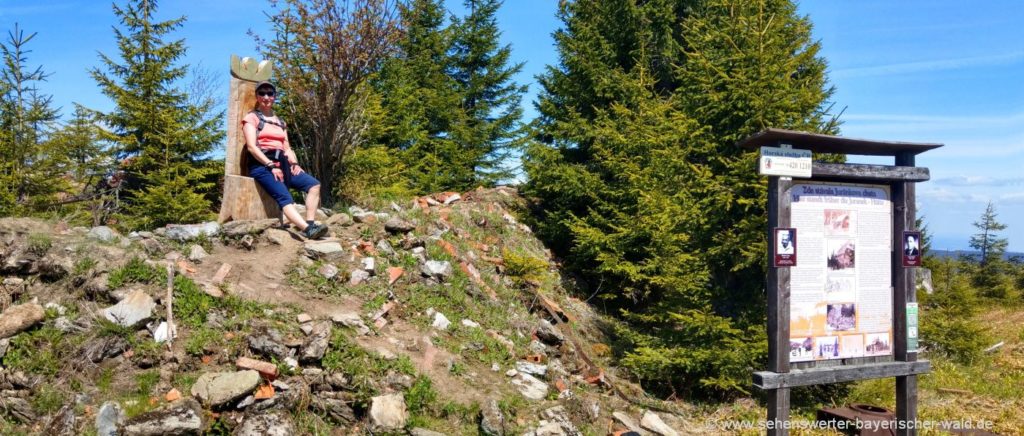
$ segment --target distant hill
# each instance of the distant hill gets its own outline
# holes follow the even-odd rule
[[[928,252],[931,255],[941,259],[948,258],[959,258],[963,256],[970,256],[976,258],[980,257],[980,252],[975,250],[943,250],[933,249]],[[1008,260],[1015,257],[1019,257],[1024,258],[1024,253],[1018,252],[1008,252],[1004,254],[1004,259]]]

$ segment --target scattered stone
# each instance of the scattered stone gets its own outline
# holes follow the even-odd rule
[[[500,372],[501,367],[500,366],[497,362],[493,362],[491,368],[492,372]]]
[[[542,400],[546,398],[548,393],[548,387],[546,383],[528,374],[518,373],[512,379],[511,383],[519,390],[522,395],[528,399],[535,400]]]
[[[351,225],[354,223],[353,218],[349,214],[343,213],[336,213],[330,217],[325,221],[325,225],[334,226],[336,225],[346,227]]]
[[[648,410],[643,413],[640,424],[644,428],[662,436],[679,436],[679,433],[666,424],[657,413]]]
[[[294,370],[298,369],[299,365],[298,360],[292,357],[288,357],[284,359],[285,364],[289,369],[294,371]]]
[[[626,427],[628,430],[636,432],[644,436],[650,436],[651,433],[643,429],[636,421],[636,420],[626,413],[619,411],[614,411],[612,415],[614,418],[616,420]]]
[[[307,241],[305,244],[305,251],[309,257],[316,259],[332,260],[341,258],[346,252],[339,242],[333,241]]]
[[[389,278],[387,283],[392,286],[404,273],[404,269],[401,267],[389,267],[387,270]]]
[[[297,316],[297,321],[301,324],[307,323],[313,321],[313,317],[306,313],[302,313]]]
[[[120,428],[122,434],[151,436],[174,434],[198,434],[204,429],[203,416],[203,410],[199,403],[191,398],[178,403],[167,409],[148,412],[126,420]]]
[[[397,234],[403,234],[415,230],[416,227],[413,223],[394,217],[385,222],[385,230],[390,233]]]
[[[451,276],[453,271],[449,261],[436,261],[432,260],[424,263],[421,267],[421,271],[424,276],[434,278],[441,281]]]
[[[536,337],[546,344],[557,347],[563,343],[565,339],[561,332],[560,332],[547,320],[541,320],[535,331]]]
[[[356,270],[351,272],[350,276],[349,285],[354,286],[358,285],[364,282],[370,278],[370,273],[364,270]]]
[[[162,321],[154,331],[153,336],[155,342],[160,343],[166,342],[167,340],[171,339],[171,336],[169,326],[166,321]]]
[[[216,407],[240,398],[252,392],[260,384],[260,374],[253,369],[235,372],[203,373],[196,381],[191,390],[191,394],[206,405]]]
[[[2,338],[4,339],[0,339],[0,360],[2,360],[8,350],[10,343],[10,339],[8,338]]]
[[[450,320],[441,313],[437,311],[434,315],[434,319],[432,323],[432,327],[442,330],[447,330],[451,324]]]
[[[180,391],[175,388],[173,388],[165,394],[165,400],[168,402],[173,402],[178,400],[182,398],[182,395]]]
[[[376,265],[374,257],[364,257],[361,261],[361,269],[372,275],[375,270],[375,265]]]
[[[367,224],[371,224],[377,222],[378,218],[377,214],[370,212],[363,212],[358,214],[353,214],[353,218],[355,222],[360,223]]]
[[[21,278],[15,277],[9,277],[3,279],[2,283],[4,287],[8,287],[19,288],[23,286],[25,282],[25,280]]]
[[[256,400],[255,395],[248,395],[237,403],[235,407],[240,410],[245,409],[255,404]]]
[[[289,232],[279,229],[269,229],[264,232],[264,234],[269,241],[277,245],[284,245],[288,243],[288,241],[294,240]]]
[[[223,263],[215,274],[211,280],[211,283],[217,286],[223,283],[232,268],[232,265],[228,263]]]
[[[331,318],[333,322],[352,328],[360,335],[368,335],[371,331],[358,314],[354,313],[336,313]]]
[[[518,373],[519,372],[515,369],[510,369],[506,371],[505,374],[508,377],[513,377],[517,375]]]
[[[490,399],[481,410],[480,415],[480,420],[479,424],[481,434],[491,436],[505,436],[505,418],[499,406],[498,402],[494,399]]]
[[[569,418],[564,406],[559,405],[554,407],[549,408],[543,411],[542,415],[545,419],[541,421],[541,425],[536,432],[537,436],[546,435],[582,435]],[[552,426],[553,423],[558,427]]]
[[[392,256],[396,253],[390,243],[386,240],[382,239],[376,245],[377,250],[382,253],[389,256]]]
[[[468,319],[461,319],[461,324],[466,327],[473,328],[481,328],[480,324]]]
[[[276,365],[270,362],[263,361],[245,357],[239,357],[235,363],[237,367],[241,369],[254,370],[260,373],[261,376],[268,380],[275,380],[278,376],[278,369]]]
[[[256,246],[256,240],[254,236],[248,234],[243,236],[239,241],[240,245],[244,248],[248,250],[253,250]]]
[[[331,322],[320,322],[315,325],[303,344],[301,348],[301,353],[299,358],[300,362],[311,363],[319,362],[323,357],[329,345],[331,334]]]
[[[338,275],[339,271],[338,267],[332,264],[327,263],[321,266],[317,271],[320,275],[329,280],[333,279]]]
[[[101,406],[96,417],[95,424],[98,436],[118,436],[118,426],[124,418],[124,412],[116,402],[108,401]]]
[[[452,204],[452,203],[461,199],[461,194],[454,192],[445,192],[435,195],[436,199],[446,206]]]
[[[304,325],[300,325],[300,329],[304,334],[308,336],[312,333],[313,329],[312,325],[308,324],[302,324]]]
[[[140,290],[136,290],[115,305],[101,311],[102,315],[108,320],[124,327],[133,327],[149,319],[152,315],[152,311],[156,306],[156,302],[146,293]]]
[[[295,427],[288,413],[282,410],[278,410],[267,413],[259,413],[247,414],[239,427],[232,433],[236,436],[290,436],[297,433]]]
[[[0,314],[0,339],[4,338],[8,338],[28,329],[41,321],[45,318],[45,311],[43,307],[38,304],[32,303],[26,303],[9,307]]]
[[[209,256],[209,255],[203,247],[197,244],[192,244],[189,249],[188,259],[193,262],[200,263]]]
[[[105,226],[98,226],[90,229],[86,235],[87,238],[95,239],[104,242],[111,242],[117,239],[119,235],[116,231],[109,227]]]
[[[98,338],[88,343],[83,349],[83,356],[91,362],[96,363],[100,362],[108,358],[112,358],[120,355],[126,352],[130,347],[129,342],[124,337],[117,335]]]
[[[282,338],[279,332],[273,329],[260,329],[248,336],[247,341],[250,349],[255,352],[262,354],[266,356],[275,357],[282,359],[290,355],[288,348],[282,344]]]
[[[190,224],[184,225],[170,224],[166,226],[165,236],[169,239],[181,242],[196,239],[204,236],[209,237],[213,237],[220,233],[221,227],[217,222],[211,221],[199,224]]]
[[[69,403],[61,408],[46,427],[43,434],[55,436],[73,436],[77,434],[75,427],[76,423],[76,417],[73,403]]]
[[[158,240],[154,239],[143,239],[139,241],[143,248],[146,253],[151,256],[156,255],[164,251],[165,249],[164,245]]]
[[[353,410],[345,400],[333,398],[326,398],[314,396],[310,404],[311,408],[325,414],[334,421],[344,424],[354,423],[357,419]]]
[[[279,223],[279,219],[273,218],[267,218],[269,219],[232,221],[224,224],[222,230],[225,236],[233,238],[262,233],[271,227]]]
[[[448,436],[443,433],[421,428],[414,428],[410,430],[410,436]]]
[[[528,351],[533,354],[545,355],[547,351],[547,347],[541,342],[536,340],[532,340],[528,345]]]
[[[545,365],[523,361],[517,361],[515,365],[517,371],[540,377],[546,377],[548,367]]]
[[[394,431],[399,430],[405,427],[408,417],[403,393],[393,393],[372,398],[369,414],[370,418],[370,427],[372,431]]]

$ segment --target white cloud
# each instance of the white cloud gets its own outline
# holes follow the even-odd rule
[[[969,175],[959,175],[961,176],[946,177],[934,179],[933,182],[938,185],[944,185],[960,187],[982,186],[987,187],[994,187],[1015,186],[1024,184],[1024,177],[997,177]]]
[[[984,66],[998,66],[1015,64],[1024,60],[1024,51],[984,56],[923,61],[838,69],[829,74],[833,79],[858,77],[883,76],[933,71],[952,70]]]

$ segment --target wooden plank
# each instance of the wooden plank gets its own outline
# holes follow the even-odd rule
[[[915,225],[915,192],[913,183],[905,182],[893,183],[893,201],[894,205],[893,228],[892,273],[894,291],[893,302],[894,357],[896,361],[915,362],[918,354],[908,349],[906,303],[916,301],[916,286],[913,268],[903,268],[902,263],[902,240],[904,231],[914,229]],[[917,416],[917,380],[915,375],[909,374],[904,376],[898,376],[896,380],[896,421],[913,422]],[[910,167],[915,166],[915,154],[905,152],[896,155],[896,165]],[[912,428],[897,428],[897,435],[917,435],[917,430]]]
[[[224,194],[222,198],[222,206],[218,221],[223,222],[231,220],[252,220],[272,218],[278,218],[280,211],[276,201],[259,186],[254,179],[246,176],[234,175],[226,175],[224,181]]]
[[[820,162],[813,162],[812,167],[813,180],[841,179],[845,182],[894,182],[898,181],[915,182],[922,182],[930,179],[930,173],[928,168],[918,167],[905,167],[881,165],[857,164],[840,164]]]
[[[790,274],[790,268],[786,267],[778,268],[772,267],[774,249],[769,249],[767,289],[767,303],[769,359],[768,366],[769,371],[784,373],[789,372]],[[791,194],[792,182],[789,178],[784,180],[778,177],[770,177],[768,193],[768,241],[774,241],[774,227],[791,227]],[[767,420],[774,423],[782,423],[789,421],[790,403],[790,389],[782,388],[768,393]],[[788,436],[788,428],[774,425],[767,433],[772,436]],[[773,243],[769,242],[769,246],[774,247]]]
[[[753,378],[754,386],[766,390],[812,385],[891,377],[897,377],[927,373],[930,372],[930,362],[926,360],[912,362],[888,362],[849,366],[841,366],[825,368],[816,368],[804,370],[794,370],[787,373],[780,373],[769,371],[754,372]]]
[[[877,141],[803,132],[781,129],[769,128],[740,141],[737,145],[742,148],[756,150],[763,146],[776,146],[781,143],[791,144],[794,148],[810,150],[819,153],[866,155],[895,156],[901,152],[905,152],[914,155],[943,146],[937,143],[916,143],[892,141]]]
[[[892,356],[870,356],[866,357],[847,358],[837,359],[832,359],[815,361],[795,362],[790,364],[791,370],[800,370],[818,368],[826,368],[838,366],[847,366],[889,362],[894,360]]]

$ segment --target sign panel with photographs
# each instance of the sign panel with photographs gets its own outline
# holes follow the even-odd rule
[[[790,269],[790,361],[794,362],[888,355],[892,354],[892,296],[891,292],[892,204],[888,186],[862,185],[818,182],[814,183],[794,183],[791,190],[791,224],[800,234],[801,262]]]

